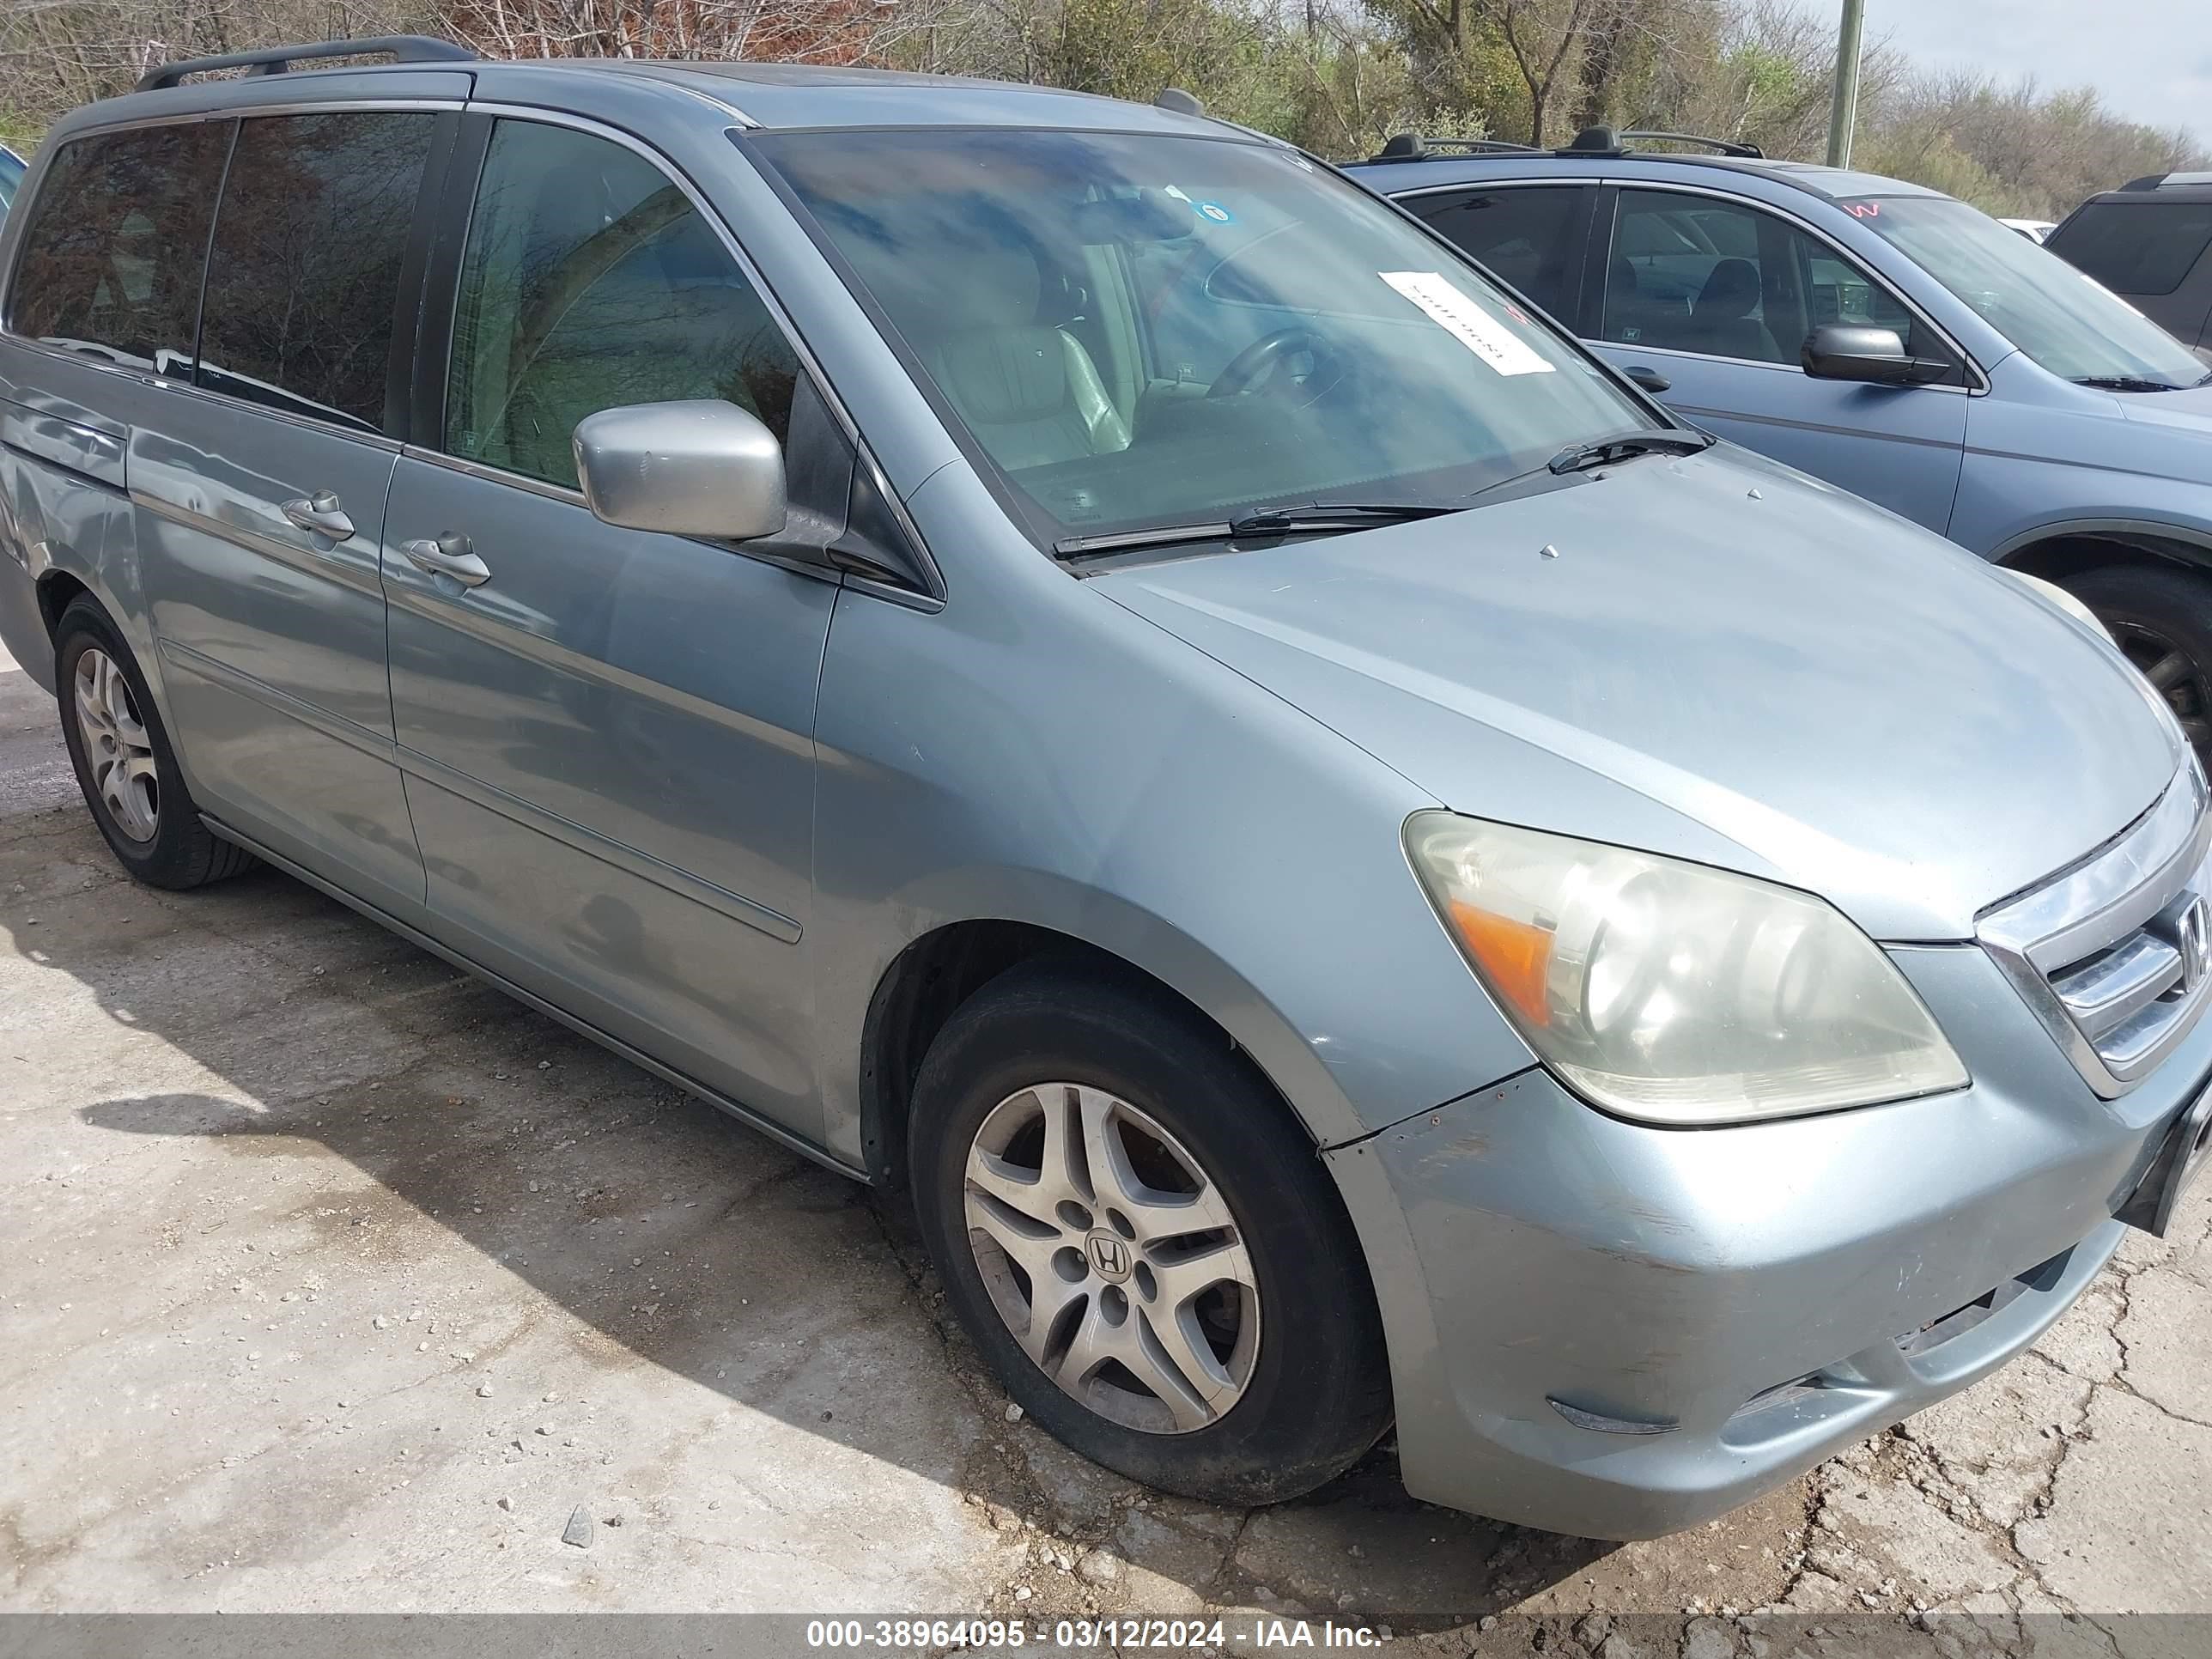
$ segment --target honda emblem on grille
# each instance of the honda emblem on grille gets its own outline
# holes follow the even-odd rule
[[[2185,994],[2194,994],[2203,981],[2209,969],[2212,970],[2212,907],[2203,896],[2195,896],[2179,917],[2176,940],[2182,961],[2182,987]]]

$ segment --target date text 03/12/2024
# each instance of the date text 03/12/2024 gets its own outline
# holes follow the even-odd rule
[[[1391,1636],[1388,1626],[1291,1618],[1264,1617],[1236,1623],[1220,1619],[1144,1619],[1058,1620],[1049,1624],[1012,1619],[815,1620],[806,1626],[806,1646],[816,1650],[915,1651],[953,1648],[988,1653],[1032,1649],[1072,1652],[1139,1648],[1218,1654],[1229,1644],[1256,1648],[1370,1649],[1381,1647]]]

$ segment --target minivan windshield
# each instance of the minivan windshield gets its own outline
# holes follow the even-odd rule
[[[1518,302],[1393,210],[1286,149],[1237,140],[1100,132],[909,128],[747,137],[801,201],[829,247],[847,262],[971,441],[969,450],[1007,483],[1032,535],[1047,545],[1154,526],[1245,519],[1264,508],[1356,501],[1370,508],[1444,507],[1592,440],[1660,428],[1648,410]]]
[[[2207,380],[2206,364],[2172,336],[2063,259],[1964,203],[1943,197],[1883,198],[1843,204],[1981,315],[2011,343],[2046,370],[2070,380],[2128,390],[2160,390],[2196,386]]]

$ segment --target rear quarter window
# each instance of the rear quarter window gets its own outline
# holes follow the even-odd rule
[[[374,430],[386,422],[387,375],[400,283],[437,116],[409,111],[248,117],[240,128],[215,229],[199,340],[198,376],[201,386],[273,408]]]
[[[67,142],[57,152],[33,201],[18,206],[28,214],[8,302],[7,325],[15,334],[138,367],[167,368],[191,360],[210,218],[221,184],[233,124],[202,122],[89,135]]]
[[[2153,297],[2173,294],[2212,242],[2212,202],[2145,201],[2140,203],[2115,201],[2092,203],[2082,207],[2047,243],[2051,250],[2118,294]]]

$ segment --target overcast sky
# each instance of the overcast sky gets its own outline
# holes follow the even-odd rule
[[[2116,112],[2156,126],[2187,125],[2201,138],[2212,139],[2212,0],[1866,0],[1866,34],[1869,40],[1886,35],[1917,62],[1983,70],[2008,80],[2032,74],[2046,88],[2092,83]],[[1801,0],[1814,13],[1839,15],[1840,0]]]

